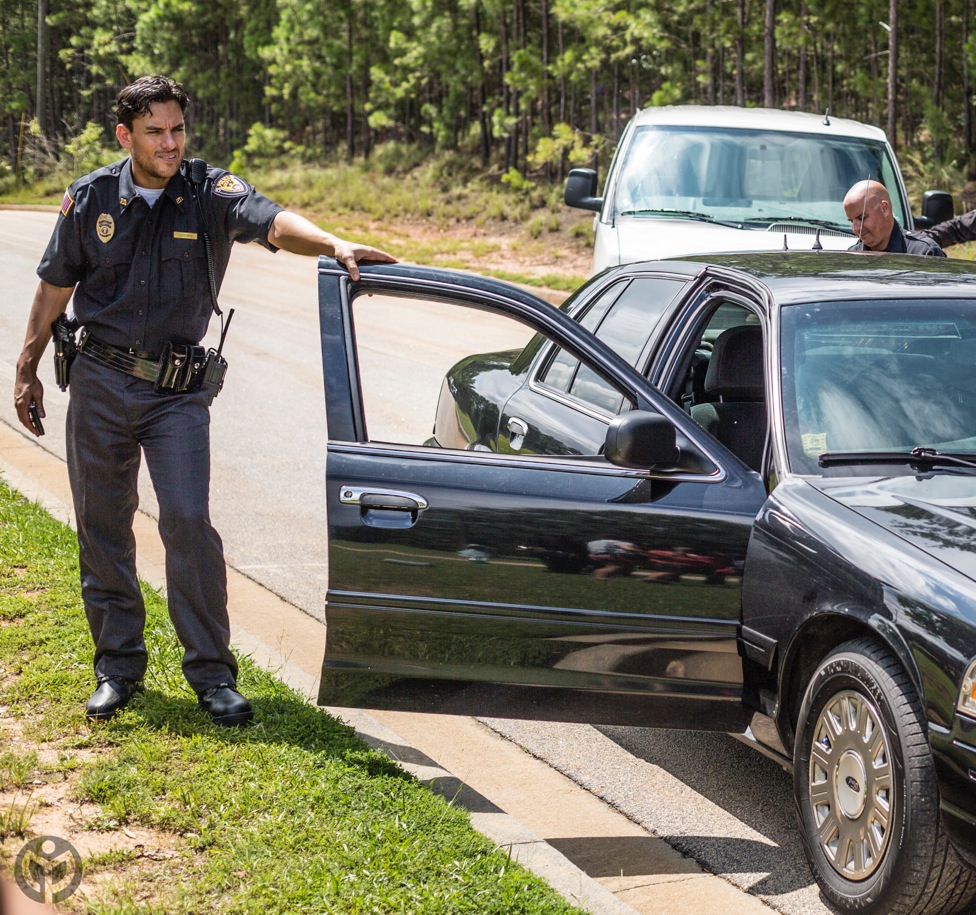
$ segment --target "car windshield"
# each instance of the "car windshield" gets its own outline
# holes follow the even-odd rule
[[[781,334],[784,419],[790,467],[796,473],[821,474],[820,455],[850,453],[851,459],[842,462],[847,473],[856,465],[859,451],[867,465],[874,454],[890,458],[922,448],[950,454],[976,456],[976,300],[905,299],[789,306],[783,309]]]
[[[614,193],[614,216],[652,217],[665,215],[748,224],[760,230],[783,231],[776,223],[801,221],[850,234],[842,204],[845,194],[856,181],[869,178],[881,181],[890,189],[894,216],[903,227],[907,218],[893,163],[884,143],[864,139],[744,129],[650,126],[636,129],[625,148]]]

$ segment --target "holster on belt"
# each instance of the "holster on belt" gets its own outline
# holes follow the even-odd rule
[[[54,347],[54,357],[55,379],[61,391],[66,391],[69,384],[71,366],[77,354],[77,348],[75,335],[78,325],[75,321],[68,319],[66,314],[62,313],[51,325]]]

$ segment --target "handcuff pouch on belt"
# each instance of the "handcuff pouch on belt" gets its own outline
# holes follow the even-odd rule
[[[194,392],[202,388],[208,392],[208,404],[212,402],[222,388],[223,380],[227,367],[227,362],[216,350],[188,344],[167,342],[164,346],[159,362],[159,371],[154,386],[156,391],[170,393]]]
[[[51,328],[54,345],[54,357],[55,379],[61,391],[66,391],[69,383],[70,371],[71,366],[77,354],[77,347],[75,335],[78,326],[77,322],[68,318],[63,312],[52,324]]]

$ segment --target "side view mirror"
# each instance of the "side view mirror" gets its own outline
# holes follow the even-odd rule
[[[596,197],[597,187],[597,174],[595,170],[586,168],[578,168],[570,170],[564,190],[564,201],[567,206],[599,212],[603,204],[603,197]]]
[[[609,425],[605,442],[605,458],[615,465],[635,469],[647,469],[660,464],[673,465],[677,463],[680,453],[677,443],[675,427],[667,418],[659,414],[642,411],[634,411],[616,416]]]
[[[952,218],[954,214],[954,208],[952,196],[946,191],[930,190],[923,193],[922,213],[921,217],[915,217],[916,228],[928,228]]]

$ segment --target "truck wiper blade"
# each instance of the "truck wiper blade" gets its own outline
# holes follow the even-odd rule
[[[624,211],[620,211],[620,216],[660,215],[683,218],[736,228],[741,228],[742,223],[738,221],[723,221],[709,214],[693,211],[663,208],[646,208]]]
[[[715,218],[710,215],[698,212],[663,208],[645,208],[632,210],[623,211],[619,214],[623,216],[648,215],[657,215],[662,214],[670,216],[675,216],[709,222],[716,222]]]
[[[976,460],[960,455],[941,452],[935,449],[918,446],[908,452],[902,451],[825,452],[819,456],[818,462],[821,467],[885,463],[906,464],[914,467],[957,466],[976,470]]]
[[[776,223],[790,222],[815,226],[843,232],[854,237],[854,233],[844,224],[828,220],[790,215],[782,215],[778,216],[758,217],[750,217],[742,221],[748,224],[761,223],[769,225]]]

